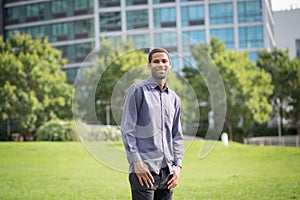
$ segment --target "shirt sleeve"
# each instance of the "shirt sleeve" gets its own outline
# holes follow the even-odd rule
[[[131,163],[142,160],[138,150],[137,145],[136,136],[135,138],[136,132],[136,127],[138,115],[139,105],[139,97],[138,92],[134,86],[131,86],[126,93],[124,99],[124,104],[121,123],[121,129],[122,137],[126,152],[128,162]]]
[[[173,164],[182,168],[182,162],[184,151],[183,135],[182,131],[181,122],[181,114],[180,101],[178,98],[175,105],[175,112],[173,126],[172,130],[173,144],[173,149],[174,159]]]

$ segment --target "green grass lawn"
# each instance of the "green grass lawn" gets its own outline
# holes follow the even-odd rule
[[[130,190],[127,174],[108,168],[94,159],[79,142],[60,142],[2,143],[0,145],[0,199],[53,199],[57,200],[66,199],[130,199]],[[249,146],[233,143],[226,147],[219,142],[210,155],[204,159],[200,160],[198,155],[202,142],[196,140],[186,151],[184,159],[184,167],[181,173],[179,184],[175,190],[174,196],[175,200],[185,199],[189,200],[194,199],[260,199],[300,199],[300,148],[266,147]]]

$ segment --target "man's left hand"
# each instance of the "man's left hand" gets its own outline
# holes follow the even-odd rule
[[[168,189],[171,190],[172,190],[177,186],[180,173],[181,168],[178,166],[176,166],[174,170],[172,178],[169,180],[167,184],[168,184]]]

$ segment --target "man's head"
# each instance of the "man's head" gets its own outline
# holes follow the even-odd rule
[[[148,68],[151,70],[152,76],[155,80],[164,79],[168,76],[170,70],[172,65],[168,51],[162,48],[155,48],[149,53],[148,58]]]

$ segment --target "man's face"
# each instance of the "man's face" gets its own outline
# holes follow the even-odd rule
[[[148,67],[151,71],[152,75],[154,79],[165,79],[168,75],[171,68],[171,62],[169,59],[167,54],[162,52],[157,52],[152,55],[152,59],[150,63],[148,63]]]

